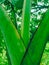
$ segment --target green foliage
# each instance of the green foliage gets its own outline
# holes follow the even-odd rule
[[[24,0],[19,1],[21,0],[9,0],[12,4],[13,5],[15,6],[16,10],[19,9],[21,9],[23,6],[23,2]]]
[[[31,5],[31,1],[29,0],[24,0],[23,12],[22,16],[23,14],[22,18],[23,16],[22,20],[21,31],[21,35],[24,41],[24,42],[25,47],[27,47],[29,40],[29,29],[30,17]],[[29,3],[30,3],[30,4],[29,5]]]
[[[10,58],[12,65],[19,65],[23,56],[23,55],[25,51],[25,49],[22,41],[21,40],[19,35],[17,31],[12,23],[4,11],[0,5],[0,13],[1,11],[0,16],[1,14],[0,19],[0,27],[1,29],[6,42],[6,44]],[[3,20],[3,18],[4,18],[4,19]],[[12,33],[12,34],[11,35],[11,33]],[[14,45],[14,46],[13,47],[13,45]],[[16,51],[16,52],[15,53],[15,51]]]
[[[42,0],[37,0],[40,2]]]
[[[49,40],[46,44],[46,46],[42,57],[40,65],[49,65]]]
[[[37,4],[37,0],[33,0],[36,4]]]
[[[6,0],[0,0],[0,4],[4,2]]]
[[[48,20],[49,16],[49,9],[45,15],[45,12],[43,16],[43,10],[44,12],[47,8],[46,7],[45,9],[45,4],[48,4],[47,3],[48,0],[44,0],[44,2],[42,3],[46,3],[42,5],[37,2],[40,1],[41,1],[40,3],[43,1],[39,0],[38,1],[37,0],[32,1],[30,0],[20,0],[22,1],[18,0],[7,0],[3,1],[0,7],[0,26],[2,33],[0,31],[1,36],[0,34],[0,53],[1,57],[0,60],[1,62],[0,64],[2,65],[3,65],[3,64],[1,64],[3,62],[4,64],[4,65],[8,65],[8,64],[11,65],[33,65],[31,64],[35,65],[39,65],[40,63],[40,62],[43,52],[44,51],[44,52],[44,53],[49,51],[49,50],[45,49],[45,52],[44,50],[47,40],[49,39],[47,39],[48,37],[49,33],[48,29],[49,27],[48,23],[49,24]],[[4,50],[6,52],[4,56],[4,52],[1,52]],[[31,12],[31,10],[33,11],[35,12]],[[2,7],[3,5],[4,9]],[[7,13],[4,12],[6,11]],[[41,34],[42,31],[42,36]],[[3,38],[4,35],[4,40]],[[32,7],[31,5],[32,3]],[[7,15],[8,13],[8,17]],[[3,32],[3,36],[2,34]],[[30,39],[31,37],[31,41]],[[5,39],[5,43],[4,41]],[[3,61],[4,59],[5,61]],[[5,62],[6,60],[7,62]],[[48,63],[46,64],[48,65]],[[8,58],[8,61],[7,60]]]
[[[48,2],[48,0],[44,0],[44,3],[47,4]]]
[[[36,33],[33,38],[31,42],[30,41],[30,45],[28,51],[26,53],[24,58],[23,59],[22,65],[28,65],[26,64],[31,65],[29,64],[33,65],[31,64],[35,65],[39,65],[41,57],[43,53],[43,51],[45,47],[46,43],[48,39],[49,32],[48,27],[49,29],[49,21],[48,23],[49,15],[49,10],[48,10],[45,15],[44,19],[36,32]],[[41,34],[42,31],[42,36]],[[47,16],[48,16],[48,17],[47,18]],[[36,62],[36,63],[35,64],[35,62]]]

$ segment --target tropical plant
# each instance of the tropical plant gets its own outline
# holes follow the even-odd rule
[[[1,46],[6,50],[8,62],[9,65],[40,65],[41,60],[43,53],[44,50],[47,42],[49,39],[48,40],[49,34],[49,20],[48,22],[49,18],[49,9],[48,0],[45,0],[44,3],[45,4],[39,5],[38,1],[41,2],[40,1],[42,0],[38,0],[39,1],[36,0],[35,1],[29,0],[20,0],[22,1],[18,0],[1,0],[0,3],[0,38],[1,36],[0,42],[0,46]],[[40,11],[44,8],[45,8],[44,11],[46,12]],[[38,18],[38,14],[39,15],[41,16],[39,20]],[[0,52],[2,52],[2,48],[0,48]],[[3,43],[3,44],[1,43],[2,41]],[[1,40],[2,38],[3,40]],[[6,63],[5,65],[7,65]],[[4,36],[4,39],[3,38]]]

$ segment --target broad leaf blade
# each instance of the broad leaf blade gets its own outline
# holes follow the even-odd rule
[[[21,40],[19,35],[16,29],[13,24],[10,20],[6,13],[5,13],[3,8],[2,8],[0,4],[0,28],[2,32],[6,42],[6,44],[10,58],[12,65],[20,65],[21,60],[24,54],[25,50],[23,43]]]
[[[22,61],[22,65],[24,64],[25,65],[28,63],[30,63],[28,62],[32,63],[32,65],[39,65],[41,59],[45,46],[48,39],[49,33],[49,9],[46,13],[44,18],[37,31],[35,35],[34,36],[34,37],[30,43],[30,46],[26,52],[24,57]],[[29,62],[27,61],[29,60]]]

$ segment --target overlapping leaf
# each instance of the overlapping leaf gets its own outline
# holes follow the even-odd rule
[[[49,33],[49,29],[48,31],[49,25],[49,21],[48,23],[49,15],[49,9],[45,15],[45,17],[38,29],[35,35],[34,34],[34,38],[29,42],[29,29],[30,15],[30,7],[31,1],[29,0],[24,0],[23,16],[22,26],[21,24],[22,28],[21,31],[21,35],[23,39],[24,43],[22,41],[19,35],[17,30],[8,17],[0,5],[0,27],[4,36],[6,43],[6,45],[8,50],[12,65],[20,65],[21,62],[21,65],[39,65],[40,60],[44,49],[46,44]],[[15,7],[17,4],[19,5],[15,8],[18,8],[19,10],[19,6],[21,8],[23,7],[19,4],[22,4],[22,3],[18,4],[18,2],[20,1],[18,0],[10,0],[10,1]],[[25,48],[27,48],[26,51],[25,53]],[[37,0],[34,1],[37,2]],[[21,61],[22,59],[22,63]]]
[[[6,44],[10,58],[12,65],[20,65],[21,60],[25,51],[25,49],[22,41],[21,40],[19,35],[15,27],[12,23],[9,18],[4,11],[4,10],[0,5],[0,28],[2,32],[6,42]]]
[[[49,20],[48,22],[49,18],[49,9],[46,13],[44,18],[37,31],[36,32],[36,33],[33,38],[31,42],[29,43],[29,47],[28,47],[23,59],[21,64],[24,65],[31,65],[29,64],[34,65],[39,65],[40,63],[41,58],[45,47],[46,43],[48,39],[49,33]]]

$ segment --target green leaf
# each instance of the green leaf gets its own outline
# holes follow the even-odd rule
[[[22,19],[21,30],[21,35],[24,41],[25,48],[26,47],[27,47],[29,40],[29,29],[30,17],[31,5],[31,0],[24,0],[24,3],[22,16],[23,21]]]
[[[1,5],[0,6],[0,28],[3,34],[6,44],[10,58],[12,65],[20,65],[20,63],[24,54],[25,50],[22,40],[21,40],[19,35],[15,27],[5,12]]]
[[[22,65],[27,65],[28,62],[28,65],[39,65],[40,63],[41,58],[45,47],[46,43],[48,39],[49,33],[49,20],[48,22],[49,18],[49,9],[46,13],[44,18],[37,31],[36,32],[36,33],[33,38],[31,42],[30,43],[29,48],[26,49],[28,49],[25,54],[22,61]]]

